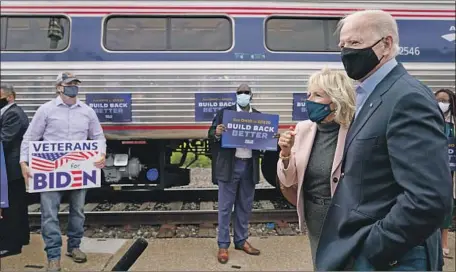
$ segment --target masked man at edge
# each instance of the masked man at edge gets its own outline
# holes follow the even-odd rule
[[[66,140],[79,141],[89,139],[102,141],[102,158],[94,165],[99,168],[104,168],[105,158],[106,140],[97,116],[94,110],[77,98],[80,80],[70,73],[65,72],[58,75],[56,82],[56,89],[57,97],[41,106],[35,114],[22,142],[21,149],[21,160],[22,173],[26,181],[31,177],[28,167],[29,141],[62,141]],[[41,204],[42,236],[46,245],[45,249],[48,260],[48,271],[60,271],[60,262],[62,241],[59,223],[57,216],[63,191],[40,193]],[[86,262],[87,257],[79,248],[84,231],[84,224],[85,218],[83,209],[85,202],[86,189],[81,190],[73,190],[66,192],[69,194],[70,210],[68,224],[68,236],[67,255],[78,263]]]
[[[9,207],[2,211],[0,208],[0,258],[20,254],[23,246],[29,244],[30,236],[27,203],[27,195],[24,181],[21,172],[21,168],[19,164],[20,156],[20,150],[22,138],[27,129],[29,122],[28,117],[20,106],[15,103],[16,95],[12,85],[1,85],[0,90],[0,140],[3,145],[5,162],[8,184],[8,191]]]
[[[441,250],[439,228],[450,209],[452,190],[447,141],[443,130],[444,120],[431,90],[407,73],[403,66],[394,60],[399,48],[397,25],[392,15],[380,10],[356,12],[341,20],[340,42],[342,61],[349,77],[358,81],[355,117],[348,132],[345,147],[341,178],[326,217],[316,255],[317,270],[329,271],[347,269],[359,271],[390,270],[439,270]]]
[[[223,119],[223,112],[227,110],[253,112],[259,112],[251,107],[250,102],[252,98],[252,93],[250,87],[245,84],[241,84],[237,90],[237,104],[233,106],[222,109],[216,114],[208,133],[208,138],[216,143],[220,146],[216,158],[212,158],[216,161],[216,177],[219,188],[218,195],[218,261],[225,264],[228,260],[228,249],[230,245],[230,228],[231,214],[233,206],[235,215],[234,222],[234,239],[235,249],[242,250],[248,254],[253,255],[259,255],[260,251],[251,246],[247,241],[248,235],[248,223],[252,209],[255,190],[255,184],[259,184],[259,163],[260,151],[241,148],[221,148],[221,138],[225,129],[222,123]]]

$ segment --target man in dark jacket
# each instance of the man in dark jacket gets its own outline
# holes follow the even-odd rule
[[[29,123],[28,118],[22,108],[15,104],[16,95],[11,85],[2,85],[0,89],[0,139],[3,144],[7,175],[8,179],[8,191],[9,207],[2,210],[2,219],[0,219],[0,258],[21,253],[22,246],[29,244],[29,230],[28,213],[26,199],[26,193],[25,182],[22,176],[21,169],[19,162],[21,141]]]
[[[219,245],[218,260],[221,263],[225,263],[229,260],[228,253],[228,248],[230,245],[230,221],[233,205],[235,214],[234,225],[234,243],[236,249],[241,250],[251,255],[259,255],[260,251],[251,246],[247,241],[248,235],[248,223],[252,208],[255,190],[255,186],[259,181],[259,163],[260,151],[253,150],[242,148],[225,148],[221,147],[221,138],[225,129],[223,123],[223,114],[225,110],[252,112],[259,112],[250,106],[250,102],[252,98],[252,93],[250,87],[245,84],[241,84],[237,90],[237,101],[236,105],[222,109],[216,114],[208,133],[208,137],[214,144],[218,150],[217,154],[213,159],[215,162],[215,177],[219,186],[218,197],[218,247]]]

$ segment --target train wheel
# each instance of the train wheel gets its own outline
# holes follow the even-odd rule
[[[268,183],[272,186],[277,188],[277,181],[276,183],[277,173],[276,171],[277,167],[277,162],[279,158],[279,152],[281,151],[266,151],[262,159],[261,166],[261,170],[264,177]]]
[[[278,146],[278,151],[266,151],[262,160],[261,168],[263,175],[268,183],[274,187],[275,187],[279,195],[290,204],[293,206],[296,206],[297,187],[295,186],[288,188],[281,188],[280,183],[277,176],[277,162],[279,158],[280,149]]]

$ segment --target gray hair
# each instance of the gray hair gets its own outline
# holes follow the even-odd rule
[[[12,85],[8,84],[1,84],[0,87],[1,91],[2,89],[3,91],[7,96],[12,95],[14,99],[16,98],[16,94]]]
[[[339,32],[347,21],[360,20],[362,23],[359,24],[363,26],[363,31],[372,35],[376,35],[378,39],[390,36],[392,37],[392,41],[393,43],[391,55],[393,57],[397,56],[399,52],[399,41],[398,28],[396,20],[392,16],[392,15],[382,10],[365,10],[361,11],[358,11],[348,15],[339,21],[337,28]]]

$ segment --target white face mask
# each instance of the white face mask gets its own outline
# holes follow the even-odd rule
[[[443,113],[446,113],[448,111],[450,103],[449,105],[449,103],[439,102],[438,104]]]
[[[247,94],[238,94],[237,97],[237,104],[242,107],[246,107],[249,103],[251,98],[251,96]]]

